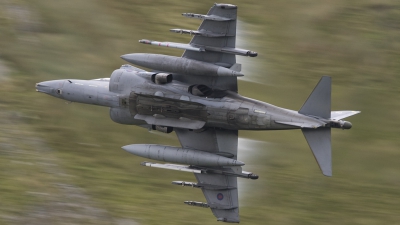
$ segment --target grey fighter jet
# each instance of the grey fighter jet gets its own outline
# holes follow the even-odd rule
[[[172,32],[194,35],[189,44],[140,40],[140,43],[184,49],[182,57],[155,54],[139,53],[122,55],[121,58],[133,64],[151,69],[152,73],[126,64],[112,73],[110,78],[87,80],[68,79],[47,81],[36,84],[37,91],[68,101],[110,107],[110,118],[116,123],[134,125],[167,133],[175,132],[181,144],[177,147],[148,144],[134,144],[121,147],[126,151],[145,158],[179,164],[167,164],[143,162],[144,166],[183,171],[194,173],[198,183],[174,180],[173,184],[200,188],[208,202],[186,201],[187,205],[210,208],[218,221],[231,222],[239,222],[239,213],[237,177],[257,179],[257,175],[242,170],[243,163],[237,159],[238,145],[238,130],[270,130],[301,129],[323,174],[327,176],[332,176],[331,151],[331,128],[350,129],[352,124],[341,119],[360,113],[357,111],[331,111],[331,77],[323,76],[300,110],[289,110],[239,95],[237,88],[237,76],[243,76],[240,65],[236,63],[236,55],[255,57],[257,52],[236,48],[235,43],[237,16],[237,6],[229,4],[214,4],[206,15],[187,13],[181,14],[186,17],[203,20],[198,30],[172,29]]]

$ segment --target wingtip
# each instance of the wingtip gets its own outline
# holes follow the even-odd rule
[[[332,177],[332,171],[325,171],[327,172],[322,172],[324,176],[328,177]]]

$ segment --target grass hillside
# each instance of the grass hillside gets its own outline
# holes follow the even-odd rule
[[[143,52],[180,56],[183,51],[140,44],[137,40],[144,39],[189,43],[190,37],[169,32],[171,28],[196,29],[201,21],[181,17],[182,12],[206,13],[215,1],[143,1],[75,0],[63,1],[41,0],[4,0],[0,4],[0,224],[66,224],[218,224],[209,210],[183,205],[184,200],[206,201],[200,190],[169,185],[172,180],[195,181],[193,174],[141,167],[139,163],[145,160],[129,154],[120,148],[126,144],[142,143],[180,145],[174,133],[168,135],[130,126],[119,125],[110,121],[108,108],[78,104],[66,104],[61,100],[35,92],[35,83],[46,80],[71,78],[86,79],[109,77],[112,71],[126,63],[118,57],[126,53]],[[354,124],[352,130],[333,130],[333,178],[327,178],[322,175],[300,131],[284,131],[240,132],[239,160],[246,162],[245,170],[261,175],[259,180],[239,180],[240,210],[241,222],[246,224],[397,224],[400,220],[400,165],[400,127],[400,22],[400,2],[393,0],[317,1],[313,0],[279,1],[232,0],[238,7],[240,25],[238,47],[249,48],[260,53],[257,58],[237,58],[246,76],[238,82],[240,94],[286,108],[299,109],[322,75],[333,76],[332,110],[359,110],[363,113],[348,119]]]

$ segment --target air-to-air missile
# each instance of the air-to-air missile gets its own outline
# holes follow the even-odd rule
[[[194,46],[187,44],[171,42],[161,42],[145,39],[141,39],[143,40],[139,40],[139,43],[147,44],[157,46],[175,48],[193,51],[202,52],[210,51],[215,52],[219,52],[232,54],[244,56],[256,57],[259,53],[252,51],[238,48],[222,47],[207,46],[199,45]],[[182,33],[194,35],[198,36],[213,37],[222,37],[227,35],[224,33],[218,33],[201,30],[197,31],[181,29],[171,29],[170,31],[177,33]]]
[[[150,159],[162,161],[178,163],[191,165],[206,166],[242,166],[245,164],[243,162],[233,159],[218,155],[203,151],[196,150],[176,147],[159,145],[147,144],[134,144],[121,147],[125,150],[135,155]]]
[[[205,208],[209,208],[210,206],[206,203],[194,201],[184,201],[185,204],[192,206],[202,207]]]
[[[158,54],[135,53],[131,54],[126,54],[121,56],[121,58],[131,63],[136,65],[141,66],[155,70],[181,74],[201,76],[207,75],[208,76],[244,76],[242,73],[220,66],[213,64],[190,59]]]

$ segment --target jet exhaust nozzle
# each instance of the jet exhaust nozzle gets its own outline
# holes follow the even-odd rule
[[[343,121],[342,128],[343,129],[351,129],[352,127],[352,123],[351,123],[347,121]]]
[[[352,123],[351,123],[347,121],[344,121],[341,120],[337,121],[331,121],[330,125],[329,126],[333,128],[349,129],[353,128],[352,127]]]

